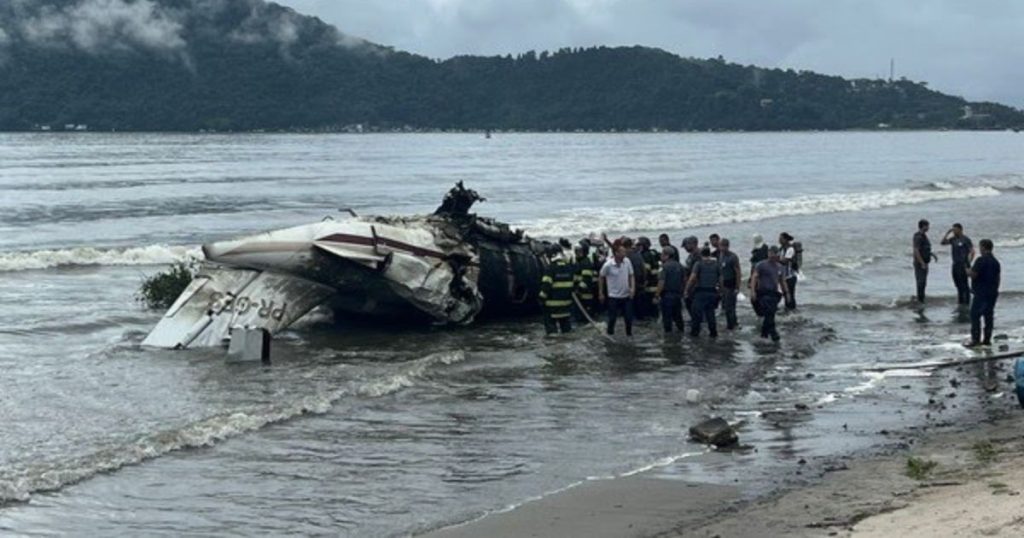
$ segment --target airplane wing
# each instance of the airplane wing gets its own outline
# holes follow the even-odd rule
[[[311,310],[329,299],[334,293],[333,289],[301,278],[270,272],[212,266],[204,266],[196,277],[143,342],[142,346],[176,349],[218,346],[226,342],[231,328],[239,326],[265,328],[272,334],[285,329]]]

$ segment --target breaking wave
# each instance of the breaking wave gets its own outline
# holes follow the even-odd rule
[[[992,186],[960,187],[951,184],[943,188],[921,189],[898,189],[870,192],[812,195],[783,199],[742,200],[695,203],[664,204],[629,208],[583,208],[559,212],[554,216],[520,222],[519,226],[540,237],[587,235],[595,231],[626,232],[661,230],[677,230],[711,225],[758,221],[783,217],[861,211],[955,199],[990,197],[999,195],[1001,190]]]
[[[868,255],[859,257],[824,259],[817,262],[806,265],[812,269],[836,269],[846,271],[855,271],[877,263],[886,258],[885,256],[875,255]]]
[[[126,466],[138,464],[178,450],[207,447],[229,438],[305,414],[323,414],[331,408],[332,403],[344,395],[343,390],[331,394],[307,397],[286,405],[272,406],[218,415],[175,429],[167,430],[143,436],[129,443],[96,452],[83,457],[37,466],[9,475],[0,475],[0,504],[27,501],[33,493],[54,491],[68,485],[83,481],[97,474],[114,471]]]
[[[994,239],[994,242],[996,249],[1003,248],[1017,248],[1024,247],[1024,236],[1014,237],[1016,238],[1002,240]]]
[[[134,266],[170,264],[202,258],[201,250],[197,247],[182,246],[150,245],[151,246],[123,248],[103,248],[83,247],[64,249],[12,252],[0,253],[0,272],[49,269],[63,267],[86,266]]]
[[[288,403],[253,407],[249,409],[216,415],[181,427],[143,435],[132,441],[84,456],[54,463],[41,464],[14,471],[0,469],[0,506],[7,503],[28,501],[34,493],[54,491],[90,478],[98,474],[115,471],[127,466],[139,464],[175,451],[213,446],[221,441],[304,415],[318,415],[327,413],[339,399],[352,393],[372,397],[383,396],[413,385],[431,366],[453,364],[465,360],[465,354],[460,351],[433,354],[411,361],[398,373],[383,379],[303,397]]]
[[[994,188],[1001,191],[1019,191],[1024,190],[1024,174],[1014,173],[1001,173],[997,174],[983,174],[975,176],[961,177],[954,180],[940,181],[931,181],[926,183],[910,186],[915,187],[921,186],[926,189],[941,191],[959,189],[969,186],[982,186]]]
[[[436,365],[449,365],[464,361],[466,356],[460,350],[450,352],[433,354],[412,362],[403,368],[399,372],[380,380],[374,381],[358,387],[355,392],[362,396],[377,397],[384,396],[414,385],[417,379],[422,378],[429,367]]]
[[[874,312],[904,309],[918,309],[922,307],[912,295],[912,290],[905,296],[892,298],[887,302],[867,302],[851,301],[847,303],[823,303],[805,302],[801,303],[803,308],[808,309],[843,312],[848,311],[857,311]],[[955,295],[929,293],[928,298],[928,306],[934,307],[943,305],[954,306],[957,299]],[[1024,291],[1014,290],[1003,290],[999,292],[1001,298],[1024,298]]]

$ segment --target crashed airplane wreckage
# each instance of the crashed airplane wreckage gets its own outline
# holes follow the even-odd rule
[[[339,316],[445,324],[467,324],[482,316],[521,315],[536,311],[541,275],[558,246],[528,238],[505,224],[469,213],[471,206],[484,198],[459,183],[448,193],[440,207],[432,215],[415,217],[352,217],[268,232],[235,240],[205,244],[202,249],[206,259],[196,277],[143,342],[144,346],[178,349],[224,345],[229,340],[232,327],[261,328],[273,334],[285,329],[315,308],[325,304]]]

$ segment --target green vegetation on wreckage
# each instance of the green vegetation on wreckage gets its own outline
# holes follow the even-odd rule
[[[193,280],[196,268],[194,263],[180,262],[173,265],[167,270],[145,278],[136,294],[136,299],[148,308],[153,309],[165,309],[169,308]]]

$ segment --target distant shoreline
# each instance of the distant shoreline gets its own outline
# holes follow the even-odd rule
[[[259,134],[274,135],[288,134],[305,135],[368,135],[391,134],[441,134],[518,135],[550,135],[579,134],[606,135],[635,134],[640,135],[675,134],[795,134],[818,133],[912,133],[953,132],[996,133],[1007,132],[1020,134],[1024,129],[1001,128],[997,129],[928,128],[881,128],[877,129],[861,128],[859,129],[814,129],[792,130],[666,130],[660,129],[640,130],[528,130],[446,129],[367,129],[360,131],[341,129],[297,129],[275,130],[267,129],[228,131],[204,130],[189,131],[177,130],[0,130],[0,134],[25,134],[68,135],[80,136],[94,134],[148,134],[229,135],[255,135]]]

